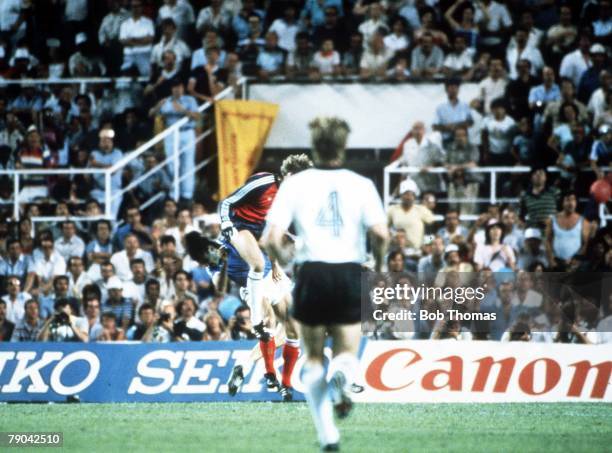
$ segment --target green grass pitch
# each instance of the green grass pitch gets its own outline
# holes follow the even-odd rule
[[[139,404],[6,404],[0,405],[0,431],[64,431],[64,451],[134,452],[138,451],[197,452],[317,452],[315,435],[306,403],[233,403]],[[347,452],[436,452],[440,451],[477,452],[602,452],[612,450],[612,404],[358,404],[349,418],[339,423],[342,435],[341,450]],[[40,452],[45,448],[30,449]]]

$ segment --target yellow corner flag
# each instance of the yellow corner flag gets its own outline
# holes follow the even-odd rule
[[[227,197],[233,191],[242,185],[255,169],[262,154],[263,148],[279,109],[279,105],[256,101],[230,100],[223,100],[215,103],[216,134],[218,147],[219,181],[219,193],[220,199]]]

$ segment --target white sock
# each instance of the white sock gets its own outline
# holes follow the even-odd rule
[[[331,400],[328,395],[327,384],[325,378],[325,371],[322,365],[318,364],[312,364],[306,363],[303,368],[302,381],[306,390],[305,394],[317,432],[320,444],[323,445],[338,443],[339,439],[339,432],[335,425],[333,417],[333,408]]]
[[[329,377],[333,376],[336,371],[340,371],[345,377],[345,390],[349,391],[351,386],[354,382],[358,369],[358,363],[357,359],[352,353],[345,352],[333,357],[329,366]]]
[[[263,321],[263,310],[262,306],[263,290],[263,282],[264,272],[256,272],[250,269],[247,279],[248,300],[251,313],[252,324],[255,326],[259,324]]]

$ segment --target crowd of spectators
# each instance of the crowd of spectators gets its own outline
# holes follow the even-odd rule
[[[387,261],[387,274],[372,281],[372,287],[393,288],[397,285],[416,288],[484,288],[485,299],[464,302],[444,299],[439,293],[416,300],[405,295],[386,300],[384,304],[373,303],[365,317],[371,320],[366,327],[375,338],[392,339],[396,338],[560,342],[591,344],[612,342],[612,227],[601,225],[599,216],[579,211],[578,195],[572,190],[563,191],[547,184],[549,176],[545,168],[534,167],[530,174],[529,190],[525,191],[520,200],[520,210],[510,205],[490,205],[468,228],[460,223],[458,209],[447,208],[441,228],[434,220],[435,198],[418,202],[421,191],[414,179],[406,179],[399,185],[400,203],[388,208],[388,223],[393,235]],[[396,313],[406,310],[414,313],[415,320],[408,320],[404,317],[374,321],[374,310]],[[471,314],[487,314],[486,319],[473,318],[464,320],[451,319],[450,310]],[[420,311],[446,314],[444,319],[420,320]]]
[[[236,297],[237,289],[227,292],[220,287],[223,283],[213,281],[213,274],[220,270],[217,263],[201,264],[192,260],[185,252],[185,235],[193,231],[201,231],[212,240],[218,240],[220,235],[220,221],[217,214],[206,213],[202,205],[196,202],[191,209],[179,208],[173,199],[163,202],[163,210],[150,227],[143,225],[138,206],[127,206],[125,222],[114,233],[108,220],[97,221],[90,229],[69,219],[58,226],[41,226],[35,233],[29,221],[21,221],[16,231],[3,222],[1,246],[6,252],[0,262],[0,278],[3,291],[0,300],[0,341],[107,341],[134,340],[154,342],[244,339],[252,337],[249,309]],[[26,236],[35,241],[22,241]]]

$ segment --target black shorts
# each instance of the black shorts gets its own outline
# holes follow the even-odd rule
[[[361,321],[361,265],[354,263],[340,263],[306,262],[298,270],[293,296],[292,316],[298,321],[309,326],[340,324],[353,324]]]

